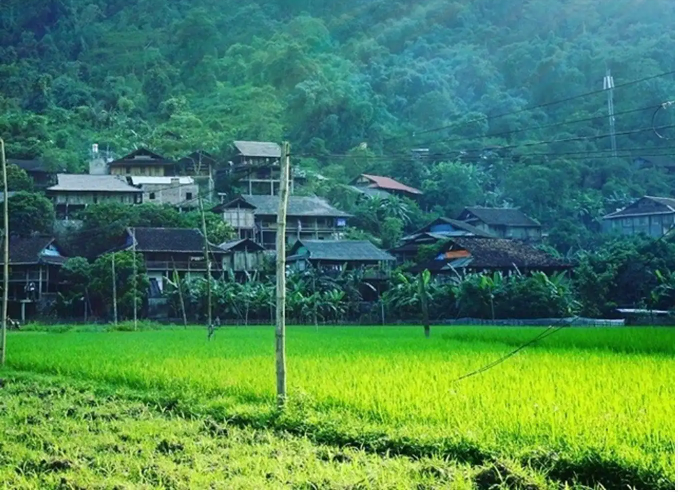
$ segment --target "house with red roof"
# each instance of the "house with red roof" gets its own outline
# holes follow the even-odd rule
[[[377,196],[385,198],[392,194],[409,197],[414,199],[418,196],[423,194],[421,191],[415,188],[401,183],[389,177],[366,174],[362,174],[351,182],[350,184],[355,190],[360,192],[369,196]]]

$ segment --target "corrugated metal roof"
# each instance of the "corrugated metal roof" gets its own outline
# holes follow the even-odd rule
[[[194,180],[192,177],[184,176],[167,176],[163,177],[141,176],[130,176],[133,185],[146,185],[151,184],[166,185],[177,184],[186,185],[190,185],[194,184]]]
[[[234,144],[237,149],[243,156],[252,157],[261,157],[280,158],[282,153],[281,148],[277,143],[271,142],[245,141],[234,141]]]
[[[368,241],[332,240],[325,241],[319,240],[299,240],[291,250],[291,256],[295,256],[301,247],[305,247],[308,251],[308,259],[313,260],[344,261],[394,261],[395,257],[378,248]]]
[[[0,203],[3,203],[4,201],[5,195],[4,197],[4,192],[0,192]],[[17,193],[13,191],[9,191],[7,195],[8,195],[9,199]]]
[[[141,190],[130,185],[121,177],[113,175],[66,174],[57,174],[57,185],[48,188],[47,191],[58,192],[105,192],[128,193],[141,193]]]

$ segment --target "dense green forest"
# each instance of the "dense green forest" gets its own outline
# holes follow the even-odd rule
[[[120,154],[142,144],[176,157],[200,148],[224,157],[232,139],[290,140],[297,165],[316,170],[333,181],[309,185],[312,190],[339,200],[332,184],[346,182],[362,171],[388,175],[426,191],[419,207],[430,214],[455,215],[464,205],[518,206],[544,223],[558,248],[585,247],[599,229],[599,217],[644,194],[674,196],[674,178],[659,166],[635,167],[634,157],[673,161],[673,110],[660,110],[654,123],[668,139],[659,138],[652,128],[656,107],[674,97],[674,73],[675,53],[674,2],[667,0],[534,0],[422,1],[406,0],[274,0],[251,2],[224,0],[3,0],[0,15],[0,134],[7,142],[8,156],[20,158],[42,157],[47,163],[76,171],[85,169],[89,146],[95,142]],[[614,77],[618,159],[610,151],[607,93],[601,90],[607,68]],[[428,216],[417,209],[391,229],[414,227]],[[429,148],[429,157],[415,162],[409,153],[416,148]]]

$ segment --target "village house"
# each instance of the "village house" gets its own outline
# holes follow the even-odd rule
[[[145,148],[141,148],[119,159],[107,163],[108,174],[124,176],[171,176],[175,174],[176,164],[175,162],[151,151]]]
[[[122,176],[78,174],[57,174],[57,185],[47,188],[46,194],[54,203],[57,219],[66,220],[73,218],[73,214],[84,209],[89,205],[108,202],[117,202],[132,205],[142,203],[142,192],[139,188],[129,185]]]
[[[651,237],[660,237],[667,233],[675,224],[675,198],[644,196],[623,209],[607,215],[603,217],[603,232],[615,232],[627,235],[644,234]]]
[[[395,195],[414,199],[418,196],[423,194],[420,190],[401,183],[389,177],[379,176],[366,174],[362,174],[350,183],[351,187],[356,191],[368,196],[377,196],[382,198],[386,198],[391,195]]]
[[[44,189],[55,184],[56,180],[56,173],[66,171],[62,168],[50,170],[41,159],[31,159],[27,160],[21,159],[15,159],[9,158],[6,163],[15,165],[26,172],[29,177],[31,178],[36,189]]]
[[[235,199],[214,207],[213,211],[222,215],[225,222],[231,225],[242,239],[251,239],[260,244],[267,250],[274,250],[277,231],[277,216],[280,197],[267,195],[241,195]],[[299,239],[311,239],[320,240],[339,239],[346,227],[350,215],[333,207],[324,199],[318,197],[302,196],[289,196],[287,215],[287,223],[286,234],[288,245]]]
[[[395,257],[378,248],[368,241],[348,240],[303,240],[296,241],[285,261],[298,271],[303,271],[311,267],[326,274],[338,274],[346,270],[360,270],[370,279],[387,278],[395,261]]]
[[[147,176],[131,176],[127,178],[129,183],[142,191],[143,195],[142,202],[146,203],[175,206],[181,209],[192,209],[198,207],[199,188],[192,177],[186,176],[169,176],[165,177]]]
[[[399,264],[416,260],[420,250],[424,246],[430,246],[453,237],[493,237],[492,234],[471,225],[465,222],[444,217],[440,217],[422,228],[407,236],[403,237],[399,245],[388,251],[397,258]]]
[[[236,274],[237,279],[240,274],[256,272],[264,267],[265,257],[264,248],[250,239],[238,239],[225,242],[219,245],[219,248],[225,252],[222,262],[222,267],[225,272],[232,272]]]
[[[496,237],[510,239],[537,240],[541,238],[542,234],[542,227],[538,222],[528,216],[518,209],[513,208],[466,207],[457,219],[468,223]]]
[[[45,311],[48,305],[56,301],[57,292],[59,283],[59,270],[67,258],[63,256],[60,250],[55,243],[54,237],[41,235],[30,237],[10,237],[9,246],[9,265],[8,316],[15,319],[19,319],[23,322],[41,312]],[[4,280],[3,271],[0,267],[0,281]],[[4,265],[4,261],[0,256],[0,265]]]
[[[130,251],[134,250],[143,257],[146,273],[150,282],[148,300],[148,317],[166,317],[167,301],[163,295],[167,281],[173,281],[175,271],[179,278],[195,276],[205,277],[208,269],[208,264],[205,258],[205,244],[204,237],[198,229],[166,228],[146,228],[139,227],[127,229],[121,243],[116,249]],[[222,268],[224,251],[215,245],[208,243],[209,259],[209,267],[211,274],[215,278],[222,274]]]
[[[522,274],[539,271],[549,274],[569,270],[571,265],[521,241],[501,238],[477,237],[454,237],[441,242],[430,260],[424,260],[411,269],[414,274],[426,270],[430,271],[432,275],[442,275],[462,277],[470,273],[487,273],[500,272],[505,275]]]
[[[238,184],[247,195],[278,195],[280,182],[280,162],[282,151],[279,144],[272,142],[237,141],[233,142],[234,156],[230,163],[230,173],[238,178]],[[294,191],[294,183],[293,172],[291,168],[289,187],[291,195]]]

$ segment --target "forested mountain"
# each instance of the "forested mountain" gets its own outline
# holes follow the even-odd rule
[[[49,162],[65,164],[72,170],[83,169],[91,142],[120,153],[142,144],[175,156],[200,148],[220,154],[233,139],[291,140],[297,161],[341,182],[367,171],[391,176],[426,191],[422,209],[452,215],[465,205],[516,205],[539,219],[558,236],[582,237],[596,228],[596,218],[643,194],[674,196],[673,178],[659,166],[634,167],[633,157],[673,161],[673,109],[659,111],[654,123],[669,140],[660,139],[652,129],[656,107],[674,97],[674,73],[674,60],[674,2],[667,0],[427,0],[273,0],[256,2],[224,0],[3,0],[0,15],[0,134],[7,140],[8,155],[18,158],[41,156]],[[610,151],[607,94],[601,89],[607,68],[614,77],[618,159]],[[409,158],[412,148],[429,148],[430,158],[418,163]]]

